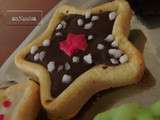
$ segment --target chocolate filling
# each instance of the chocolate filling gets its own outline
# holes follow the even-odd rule
[[[93,14],[99,16],[99,20],[93,22],[94,24],[92,28],[88,30],[84,30],[84,26],[78,26],[76,21],[80,18],[84,20],[84,24],[88,23],[92,20],[90,19],[85,19],[85,17],[81,15],[76,15],[72,14],[72,15],[65,16],[63,20],[67,23],[67,25],[65,29],[55,30],[52,35],[51,40],[50,46],[48,47],[41,46],[36,52],[35,54],[42,51],[45,51],[46,53],[45,57],[43,61],[34,61],[34,55],[33,55],[29,53],[26,57],[25,59],[32,62],[41,64],[42,65],[46,67],[49,62],[51,61],[55,61],[56,65],[56,69],[51,73],[50,74],[52,82],[51,92],[53,97],[57,97],[61,92],[69,86],[70,85],[62,82],[62,78],[64,74],[68,74],[72,77],[72,81],[74,80],[80,75],[89,69],[96,65],[100,64],[113,65],[110,61],[110,57],[114,57],[108,54],[108,49],[112,48],[116,48],[111,46],[111,43],[107,42],[104,41],[104,39],[107,35],[112,33],[113,23],[114,25],[114,20],[109,20],[109,12],[103,12],[105,13]],[[59,49],[59,45],[60,41],[64,41],[69,33],[80,34],[85,34],[88,46],[86,51],[80,51],[74,56],[78,56],[80,58],[80,62],[78,63],[73,63],[72,61],[72,57],[67,56],[64,52]],[[71,69],[67,71],[64,69],[60,71],[57,70],[57,69],[59,65],[63,65],[67,62],[71,65]],[[92,64],[88,64],[83,60],[83,56],[87,55],[87,54],[91,53],[93,62]],[[106,47],[102,50],[98,50],[96,45],[100,43],[102,44]],[[55,33],[57,32],[61,32],[63,36],[56,36]],[[93,35],[93,39],[91,40],[87,40],[88,36],[89,35]]]

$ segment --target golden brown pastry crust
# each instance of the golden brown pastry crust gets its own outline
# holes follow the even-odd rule
[[[112,33],[117,40],[119,44],[119,48],[125,52],[129,56],[129,60],[127,63],[116,66],[109,66],[105,69],[101,68],[107,65],[98,65],[94,67],[82,74],[77,78],[75,79],[73,83],[62,92],[58,97],[54,98],[51,95],[50,91],[51,87],[51,83],[50,76],[47,70],[42,66],[25,60],[25,56],[29,53],[32,46],[34,45],[41,46],[44,39],[50,39],[52,33],[58,24],[62,19],[65,15],[74,14],[79,14],[84,15],[87,9],[82,9],[77,7],[66,5],[59,7],[55,12],[48,25],[47,29],[38,37],[32,42],[24,48],[17,53],[15,60],[16,65],[22,70],[29,74],[40,83],[40,88],[41,100],[42,104],[48,112],[49,118],[56,120],[61,119],[69,119],[75,115],[92,95],[102,90],[111,88],[123,86],[135,83],[140,80],[143,74],[144,68],[144,63],[143,58],[141,54],[130,42],[127,38],[129,31],[129,26],[132,14],[130,7],[127,2],[123,0],[118,0],[120,1],[116,1],[100,5],[89,10],[93,13],[97,13],[103,11],[116,11],[118,14],[114,24]]]
[[[0,112],[4,114],[5,120],[36,120],[37,115],[40,108],[40,102],[39,91],[39,87],[35,82],[28,80],[24,83],[20,83],[9,87],[10,88],[5,89],[1,89],[0,92],[1,100],[0,98],[0,103],[4,101],[5,100],[9,100],[11,102],[11,106],[8,108],[4,108],[1,106],[0,108]]]

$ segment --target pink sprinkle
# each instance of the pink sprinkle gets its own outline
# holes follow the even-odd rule
[[[11,106],[11,101],[7,100],[3,101],[2,105],[3,103],[3,107],[8,108]]]
[[[4,120],[4,115],[0,113],[0,120]]]
[[[76,35],[78,34],[69,33],[66,39],[67,40],[65,40],[61,42],[60,42],[59,46],[60,50],[61,50],[67,54],[67,55],[71,57],[72,55],[76,53],[80,50],[85,51],[87,47],[87,43],[85,37],[85,35],[84,34],[80,34]]]

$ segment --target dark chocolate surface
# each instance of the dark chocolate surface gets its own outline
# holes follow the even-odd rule
[[[33,62],[38,63],[46,67],[49,62],[51,61],[55,61],[56,65],[56,69],[51,73],[50,74],[52,82],[52,87],[51,92],[53,97],[57,97],[63,90],[69,86],[69,84],[63,83],[62,82],[62,78],[64,74],[68,74],[72,76],[72,81],[78,77],[80,75],[92,67],[98,64],[103,64],[112,65],[110,61],[110,57],[111,57],[108,53],[108,48],[113,48],[110,43],[104,41],[104,39],[107,35],[112,33],[113,23],[114,25],[114,20],[110,21],[108,17],[109,12],[104,12],[106,13],[100,13],[96,15],[99,16],[99,20],[93,22],[94,24],[92,28],[88,30],[85,30],[83,26],[81,27],[77,25],[77,20],[81,17],[84,21],[84,23],[87,23],[91,21],[90,19],[85,19],[85,17],[80,15],[73,15],[65,16],[63,20],[67,22],[67,27],[63,30],[55,30],[51,38],[51,43],[49,47],[47,47],[41,46],[36,53],[42,51],[46,51],[46,53],[45,57],[43,61],[34,61],[34,56],[29,53],[26,57],[26,59]],[[81,59],[79,63],[73,63],[72,61],[72,57],[67,56],[64,52],[59,49],[59,45],[60,41],[64,41],[65,40],[68,33],[81,34],[85,34],[88,46],[86,51],[80,51],[73,56],[77,56]],[[59,72],[58,73],[57,69],[59,65],[63,65],[67,62],[71,65],[71,69],[67,71],[64,69]],[[84,62],[83,57],[83,56],[89,54],[87,53],[91,53],[93,62],[92,64],[88,64]],[[97,45],[98,43],[101,43],[106,47],[102,50],[97,50]],[[87,40],[87,35],[93,35],[93,40]],[[55,33],[59,31],[64,35],[60,36],[55,36]]]

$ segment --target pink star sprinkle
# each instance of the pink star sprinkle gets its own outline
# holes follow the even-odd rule
[[[67,55],[71,57],[72,55],[76,53],[80,50],[85,51],[87,47],[87,44],[86,39],[84,34],[77,34],[69,33],[66,39],[67,40],[65,40],[61,42],[60,42],[59,46],[60,50],[61,50],[67,54]]]
[[[4,120],[4,115],[0,113],[0,120]]]
[[[7,100],[4,100],[2,104],[4,108],[9,108],[11,105],[11,101]]]

